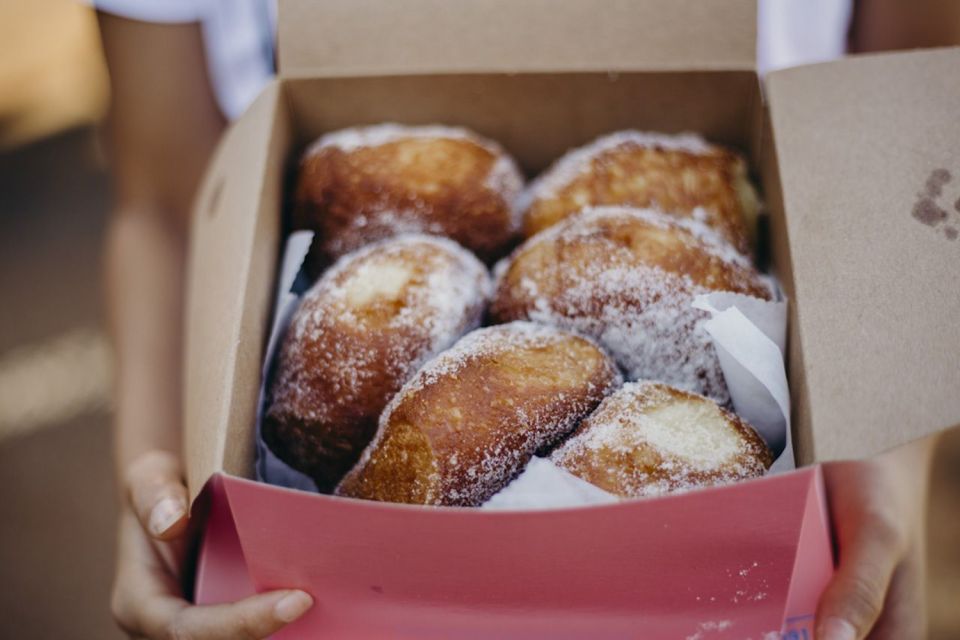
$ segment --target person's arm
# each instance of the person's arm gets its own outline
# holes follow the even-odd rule
[[[952,0],[856,0],[850,32],[849,47],[852,53],[959,45],[960,41],[960,2]]]
[[[179,455],[183,269],[191,201],[206,162],[225,124],[209,88],[198,24],[156,25],[100,14],[100,28],[111,79],[112,98],[109,125],[109,153],[114,179],[115,202],[106,244],[106,277],[109,319],[117,360],[116,453],[118,470],[123,471],[141,454],[158,448]]]
[[[115,456],[122,503],[118,537],[117,570],[112,605],[116,620],[134,637],[212,639],[265,637],[301,614],[312,604],[309,596],[296,590],[261,594],[238,603],[214,607],[192,607],[182,597],[180,583],[188,505],[181,464],[181,386],[184,267],[191,202],[206,163],[225,124],[211,93],[199,24],[157,25],[99,14],[99,24],[112,87],[109,154],[115,180],[115,203],[106,238],[105,272],[109,321],[116,359]]]

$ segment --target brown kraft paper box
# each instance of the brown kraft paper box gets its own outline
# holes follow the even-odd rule
[[[859,57],[774,73],[762,91],[754,67],[756,8],[751,0],[281,1],[279,76],[224,136],[196,201],[188,299],[186,415],[187,482],[210,510],[197,598],[209,601],[272,586],[307,587],[323,605],[282,637],[468,637],[465,630],[498,631],[498,637],[556,637],[559,619],[570,638],[579,628],[605,637],[803,637],[819,586],[829,570],[829,540],[817,462],[866,457],[960,423],[960,49]],[[321,133],[352,125],[392,122],[462,124],[501,142],[532,177],[567,149],[624,127],[667,132],[693,131],[743,151],[758,179],[768,210],[772,268],[789,298],[788,373],[797,471],[734,487],[564,514],[433,515],[415,508],[363,504],[253,484],[254,417],[284,224],[285,177],[302,147]],[[751,604],[714,594],[738,593],[738,583],[694,549],[711,544],[711,556],[744,559],[738,555],[758,528],[768,539],[791,541],[771,556],[769,574],[758,568],[756,580],[779,581]],[[691,508],[718,512],[698,534],[675,534],[669,546],[646,549],[636,545],[656,514],[657,526],[683,523]],[[502,543],[443,550],[436,540],[462,532],[457,518],[469,518],[471,530],[509,538],[530,553],[514,555]],[[583,551],[595,554],[591,563],[559,562],[550,550],[583,542],[585,533],[604,533]],[[434,536],[425,548],[374,528]],[[303,528],[279,529],[270,526],[290,514]],[[578,597],[562,598],[549,590],[556,581]],[[553,531],[552,542],[527,539],[534,531]],[[403,568],[420,567],[419,579],[402,580]],[[472,581],[503,593],[457,587]],[[417,627],[397,611],[417,611]],[[748,519],[736,509],[760,504]],[[687,577],[673,582],[654,571]]]

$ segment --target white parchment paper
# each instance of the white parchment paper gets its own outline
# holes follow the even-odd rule
[[[281,260],[280,276],[274,310],[274,316],[262,371],[262,384],[259,394],[256,431],[256,458],[255,471],[258,480],[279,486],[317,492],[317,487],[311,478],[291,468],[277,458],[264,442],[261,435],[262,414],[265,408],[265,395],[277,349],[295,310],[299,304],[301,296],[309,285],[305,282],[301,267],[311,244],[314,234],[310,231],[299,231],[291,234],[287,239]]]
[[[616,503],[619,498],[575,476],[544,458],[533,457],[521,474],[480,508],[487,509],[536,510]]]

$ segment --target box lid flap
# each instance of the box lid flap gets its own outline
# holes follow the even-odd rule
[[[792,265],[797,327],[805,367],[814,460],[865,457],[960,423],[960,143],[960,81],[960,48],[858,57],[772,73],[767,87],[781,182]]]
[[[358,76],[469,72],[629,71],[671,69],[754,69],[756,44],[756,0],[727,0],[707,2],[700,0],[459,0],[282,0],[279,7],[278,66],[282,76]]]
[[[221,138],[195,200],[192,221],[187,286],[185,339],[184,424],[186,474],[192,500],[196,497],[210,476],[218,471],[247,476],[252,465],[254,441],[250,432],[255,420],[260,367],[270,311],[268,299],[272,290],[279,231],[278,217],[264,213],[280,206],[279,177],[283,172],[282,147],[285,138],[278,129],[283,105],[278,81],[267,86],[240,120],[236,120]]]

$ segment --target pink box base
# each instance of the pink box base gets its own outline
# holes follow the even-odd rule
[[[428,638],[589,638],[809,640],[817,600],[833,571],[829,524],[819,466],[754,481],[657,499],[586,508],[535,512],[494,512],[465,509],[429,509],[349,500],[283,489],[218,473],[207,485],[212,503],[198,566],[196,594],[197,603],[225,602],[271,588],[305,588],[318,603],[304,618],[274,637],[283,638],[423,639]]]

